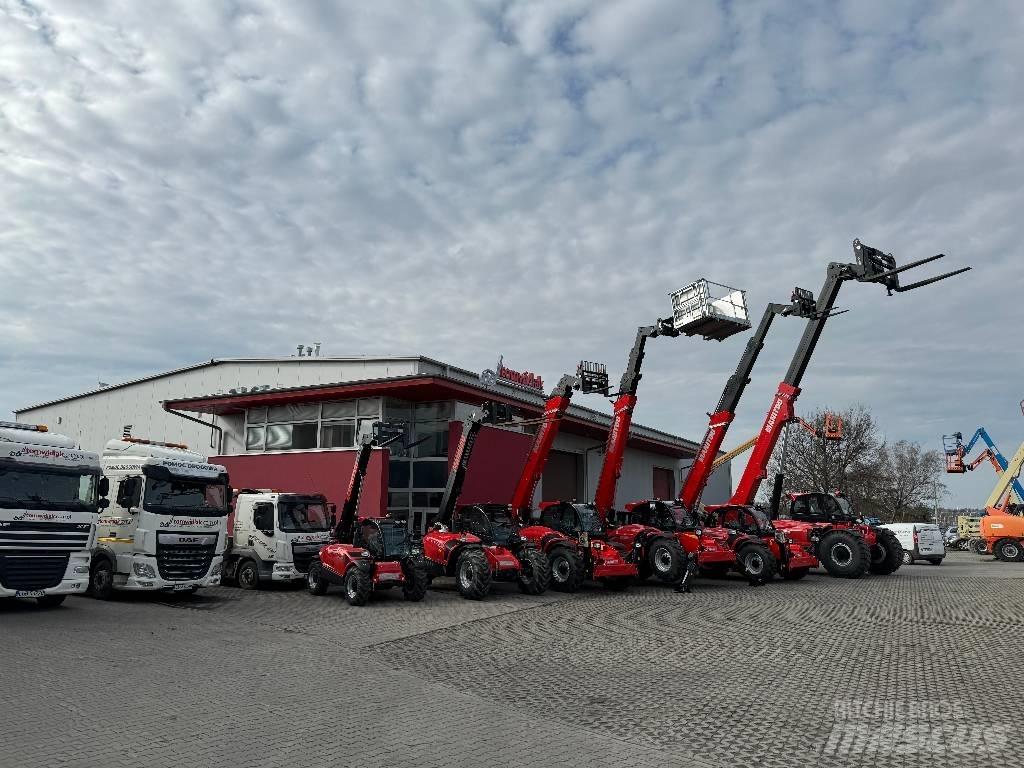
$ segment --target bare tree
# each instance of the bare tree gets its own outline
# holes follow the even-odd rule
[[[882,512],[882,516],[897,522],[926,521],[931,519],[933,503],[937,504],[939,494],[945,492],[946,487],[939,479],[943,475],[945,466],[943,458],[937,450],[923,450],[919,443],[900,440],[884,448],[884,483],[873,501]]]

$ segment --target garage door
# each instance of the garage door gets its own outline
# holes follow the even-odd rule
[[[673,470],[668,468],[653,467],[653,498],[666,500],[674,498],[675,494],[674,487],[674,474]]]
[[[548,501],[577,499],[583,500],[581,461],[581,454],[561,451],[552,451],[548,459],[543,475],[542,500]]]

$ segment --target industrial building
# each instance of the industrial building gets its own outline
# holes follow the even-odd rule
[[[228,467],[233,487],[258,487],[300,492],[320,492],[340,504],[352,470],[359,436],[378,420],[406,423],[408,449],[396,444],[372,457],[361,509],[385,509],[423,531],[438,503],[448,475],[449,445],[455,445],[463,419],[489,402],[506,406],[517,422],[540,417],[547,394],[539,377],[500,367],[480,374],[425,357],[300,357],[269,359],[217,359],[17,410],[17,420],[47,424],[55,431],[77,438],[85,450],[101,451],[106,442],[127,430],[139,437],[185,443]],[[577,395],[565,418],[535,500],[593,497],[611,416],[581,405],[593,396]],[[616,501],[673,497],[697,447],[694,442],[654,428],[633,424]],[[508,500],[524,463],[535,426],[511,424],[482,430],[461,499],[466,502]],[[715,472],[704,496],[706,503],[725,501],[731,482],[728,463]]]

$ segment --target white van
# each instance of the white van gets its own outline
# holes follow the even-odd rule
[[[903,549],[903,563],[907,565],[911,564],[916,560],[926,560],[935,566],[941,564],[945,555],[945,546],[942,533],[937,525],[924,523],[895,523],[878,526],[893,532],[897,537]]]

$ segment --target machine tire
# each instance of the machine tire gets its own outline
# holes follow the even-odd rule
[[[490,566],[483,551],[476,549],[464,550],[459,556],[455,571],[456,582],[458,590],[463,598],[473,600],[482,600],[489,592],[492,576]]]
[[[811,568],[803,567],[804,568],[787,569],[783,574],[783,579],[790,581],[797,581],[807,576]]]
[[[687,555],[676,539],[657,538],[649,546],[644,559],[650,570],[659,582],[676,585],[681,579],[687,564]]]
[[[750,542],[742,546],[737,554],[740,571],[752,584],[760,585],[770,582],[773,578],[777,569],[776,559],[767,545],[759,542]]]
[[[260,588],[260,583],[259,568],[255,561],[247,559],[240,562],[235,572],[235,579],[238,587],[244,590],[255,590]]]
[[[876,543],[870,549],[871,558],[869,570],[872,574],[883,575],[888,575],[896,571],[903,563],[903,549],[897,537],[892,531],[882,528],[875,529]]]
[[[618,576],[616,577],[609,577],[602,579],[602,583],[608,591],[619,592],[626,590],[634,579],[628,576]]]
[[[43,608],[54,608],[63,604],[67,596],[63,594],[58,594],[56,595],[45,595],[36,599],[39,606]]]
[[[989,552],[988,547],[984,539],[978,538],[970,539],[968,545],[970,550],[976,554],[981,555],[988,554]]]
[[[551,565],[546,555],[541,551],[534,549],[527,549],[521,553],[520,562],[521,566],[517,582],[520,590],[524,593],[530,595],[541,595],[548,589],[551,579]]]
[[[404,600],[415,602],[423,600],[426,594],[428,586],[428,580],[425,564],[420,560],[409,560],[402,564],[405,577],[405,582],[402,586]]]
[[[369,599],[372,588],[372,576],[357,565],[349,568],[346,574],[344,586],[347,602],[353,606],[365,606]]]
[[[1007,562],[1016,562],[1024,560],[1024,551],[1020,542],[1012,538],[1004,538],[997,541],[992,548],[992,552],[997,559]]]
[[[314,560],[310,565],[307,573],[306,580],[307,591],[312,595],[317,596],[322,596],[326,594],[330,585],[323,577],[323,567],[321,563]]]
[[[818,551],[819,560],[831,576],[837,578],[857,579],[867,572],[871,561],[871,551],[862,537],[846,530],[834,530],[824,536],[819,544]]]
[[[97,599],[108,600],[112,598],[114,593],[113,582],[114,569],[110,561],[104,557],[99,557],[94,562],[90,570],[90,579],[88,593]]]
[[[579,590],[585,580],[586,570],[583,558],[578,551],[566,546],[554,547],[548,556],[551,576],[550,581],[550,587],[554,590],[562,592],[573,593]]]

